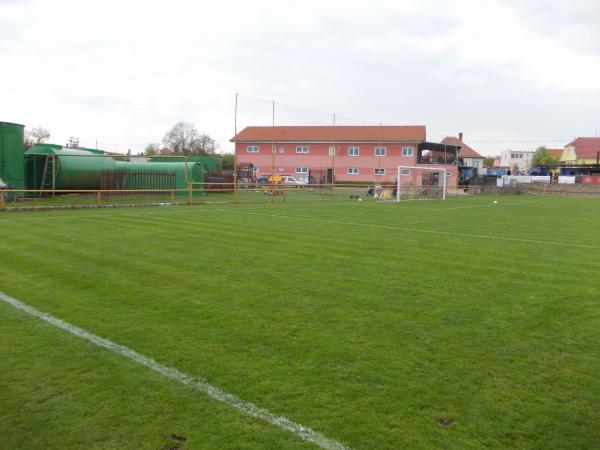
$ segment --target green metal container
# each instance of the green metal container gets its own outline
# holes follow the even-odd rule
[[[219,175],[222,173],[223,161],[221,157],[215,156],[208,156],[192,155],[187,157],[188,162],[196,163],[200,163],[204,166],[206,174],[215,175]],[[155,163],[162,163],[167,162],[169,163],[185,161],[185,157],[171,157],[158,156],[150,158],[150,162]]]
[[[73,149],[51,144],[40,144],[34,146],[26,152],[27,184],[30,189],[44,189],[53,188],[59,190],[77,190],[100,189],[100,170],[105,169],[115,168],[115,162],[112,158],[103,156],[97,151],[92,151],[85,149]],[[43,170],[50,165],[51,171]],[[51,177],[55,177],[52,183],[48,182]],[[42,185],[44,178],[46,182]]]
[[[112,169],[116,168],[117,161],[108,156],[98,156],[85,150],[69,149],[63,149],[56,152],[56,189],[64,189],[68,190],[87,189],[92,190],[97,189],[101,189],[101,171],[107,169]]]
[[[187,178],[185,170],[186,163],[181,161],[169,162],[134,162],[124,161],[114,158],[123,158],[127,156],[99,156],[98,150],[64,148],[58,145],[44,144],[35,146],[26,152],[27,162],[28,185],[33,189],[39,189],[47,158],[53,158],[54,164],[54,185],[57,190],[98,190],[102,188],[102,182],[101,175],[103,170],[112,170],[123,169],[148,173],[165,172],[175,173],[177,189],[187,189],[187,182],[203,183],[205,171],[203,164],[191,162],[187,163]],[[196,184],[195,188],[202,187]]]
[[[31,190],[35,190],[42,189],[42,181],[44,174],[44,170],[46,167],[46,158],[54,156],[54,151],[62,149],[62,146],[50,144],[36,144],[27,151],[25,153],[25,179],[26,189]]]
[[[187,182],[203,183],[205,171],[203,165],[199,163],[187,162],[187,181],[186,180],[185,170],[186,164],[185,162],[157,162],[153,163],[145,162],[138,162],[116,161],[115,169],[124,169],[144,171],[148,173],[153,172],[163,172],[170,171],[176,173],[176,185],[177,189],[187,189]],[[200,188],[201,186],[195,184],[194,188]]]
[[[222,171],[222,158],[214,156],[193,156],[188,158],[188,161],[198,162],[204,165],[206,172],[214,176],[221,175]]]
[[[24,126],[19,124],[4,122],[0,122],[0,178],[7,184],[12,186],[16,189],[24,189],[25,185],[24,152]],[[17,196],[22,196],[24,193],[17,193]]]

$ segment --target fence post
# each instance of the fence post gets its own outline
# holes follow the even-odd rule
[[[188,204],[191,205],[192,205],[192,187],[190,183],[188,183]]]
[[[175,200],[175,192],[173,189],[171,192],[171,202],[173,202],[174,204]]]
[[[99,206],[101,201],[101,193],[102,192],[98,191],[96,193],[96,206]]]

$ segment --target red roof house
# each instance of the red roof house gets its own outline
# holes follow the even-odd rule
[[[552,157],[557,159],[560,160],[562,153],[564,149],[560,148],[558,149],[548,149],[548,152]]]
[[[425,146],[434,147],[441,144],[426,143],[426,126],[254,126],[246,127],[230,140],[235,143],[236,160],[239,168],[252,168],[254,176],[275,174],[290,175],[319,182],[348,181],[391,182],[397,178],[398,166],[416,166],[421,152]],[[447,168],[449,172],[457,172],[455,166]],[[456,146],[448,150],[456,153]],[[449,185],[454,181],[450,178]]]
[[[600,138],[594,137],[579,137],[566,145],[561,157],[561,161],[582,164],[590,164],[597,163],[600,159]]]
[[[462,165],[469,167],[483,168],[484,157],[471,147],[465,143],[462,139],[462,133],[460,133],[458,137],[450,136],[446,137],[442,140],[442,144],[451,145],[456,145],[461,147],[458,155],[459,161],[462,160]]]

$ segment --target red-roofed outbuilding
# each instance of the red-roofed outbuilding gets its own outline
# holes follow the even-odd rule
[[[425,145],[436,146],[441,144],[426,143],[426,126],[411,126],[254,126],[246,127],[230,140],[235,143],[236,160],[238,167],[247,167],[251,165],[257,176],[274,174],[295,176],[299,178],[312,178],[316,182],[349,181],[390,182],[396,180],[398,166],[417,166],[419,155]],[[447,165],[450,174],[449,185],[456,184],[458,173],[456,166]]]

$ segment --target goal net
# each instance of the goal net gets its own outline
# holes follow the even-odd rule
[[[395,200],[398,202],[402,200],[419,199],[446,199],[448,184],[448,175],[447,170],[443,167],[398,166],[397,171]]]

